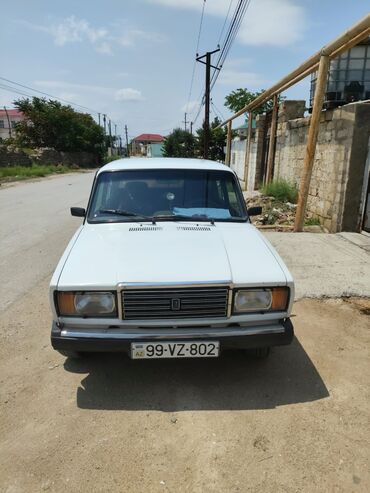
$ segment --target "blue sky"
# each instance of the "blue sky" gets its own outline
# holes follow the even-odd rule
[[[203,0],[106,0],[102,1],[68,0],[61,2],[42,0],[1,0],[2,23],[0,37],[2,49],[0,56],[1,65],[0,76],[107,114],[117,125],[117,132],[122,134],[124,125],[128,125],[130,137],[143,133],[169,133],[173,127],[183,126],[184,112],[187,108],[191,120],[196,115],[204,79],[204,66],[197,63],[191,97],[188,99]],[[224,106],[225,95],[239,87],[246,87],[252,90],[267,88],[328,42],[369,12],[369,0],[251,0],[238,36],[234,43],[212,94],[216,110],[226,117],[230,113]],[[204,18],[199,48],[201,54],[216,47],[229,5],[231,0],[206,0]],[[285,93],[289,98],[308,99],[309,81],[305,80]],[[0,105],[11,106],[11,101],[20,96],[0,88]],[[238,0],[232,0],[231,12],[235,7]],[[31,90],[17,88],[31,95]],[[195,125],[201,125],[202,114]]]

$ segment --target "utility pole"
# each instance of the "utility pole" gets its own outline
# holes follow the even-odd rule
[[[188,124],[186,117],[187,117],[187,113],[185,111],[184,117],[184,121],[183,121],[185,129],[186,132],[187,130],[187,122]]]
[[[9,136],[10,139],[12,135],[11,130],[11,124],[8,112],[7,113],[7,109],[5,105],[4,108],[7,118],[8,122]]]
[[[106,135],[106,114],[103,114],[103,118],[104,132]]]
[[[192,136],[193,133],[193,122],[190,122],[190,132]]]
[[[111,126],[111,122],[110,118],[108,122],[109,138],[109,155],[112,155],[112,137]]]
[[[98,113],[98,123],[100,127],[101,125],[101,113]]]
[[[211,64],[211,55],[221,50],[219,48],[211,52],[206,52],[206,54],[201,57],[197,56],[196,60],[206,65],[205,86],[205,108],[204,131],[204,151],[203,155],[204,159],[208,159],[209,141],[209,125],[210,103],[210,71],[211,67],[217,70],[221,69],[212,65]],[[206,58],[205,63],[202,59]]]
[[[129,150],[128,135],[128,129],[126,124],[125,126],[125,131],[126,141],[127,157],[131,156],[130,155]]]

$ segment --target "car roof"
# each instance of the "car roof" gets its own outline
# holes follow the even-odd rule
[[[201,159],[181,158],[144,158],[124,158],[113,161],[105,165],[99,169],[98,174],[107,171],[128,170],[151,169],[188,169],[209,170],[226,171],[233,172],[230,168],[221,163],[214,161]]]

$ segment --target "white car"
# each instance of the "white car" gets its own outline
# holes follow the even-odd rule
[[[87,208],[71,208],[72,215],[83,217],[83,223],[72,238],[57,266],[50,285],[50,298],[53,315],[51,338],[52,346],[64,355],[73,357],[85,352],[122,351],[136,359],[151,358],[217,357],[224,348],[243,348],[259,357],[267,357],[270,346],[289,344],[293,338],[293,326],[289,318],[294,298],[294,282],[283,261],[266,239],[250,222],[249,216],[261,212],[260,208],[246,209],[237,177],[230,168],[213,161],[169,158],[145,159],[130,158],[115,161],[97,170]]]

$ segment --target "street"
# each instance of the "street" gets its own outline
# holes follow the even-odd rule
[[[337,235],[270,233],[266,236],[275,245],[296,278],[298,299],[293,308],[296,338],[291,346],[275,348],[267,361],[257,362],[238,352],[225,353],[217,360],[180,360],[134,361],[123,355],[91,355],[80,361],[66,359],[52,349],[49,342],[51,317],[48,301],[48,285],[56,263],[81,220],[69,215],[69,206],[85,207],[94,173],[74,173],[0,188],[0,273],[2,281],[0,293],[0,490],[8,493],[48,491],[53,492],[119,491],[124,492],[223,492],[370,491],[370,434],[369,385],[370,363],[369,302],[358,298],[339,299],[341,295],[370,295],[369,250]],[[304,254],[305,248],[312,254],[310,259]],[[340,250],[342,261],[335,256]]]

